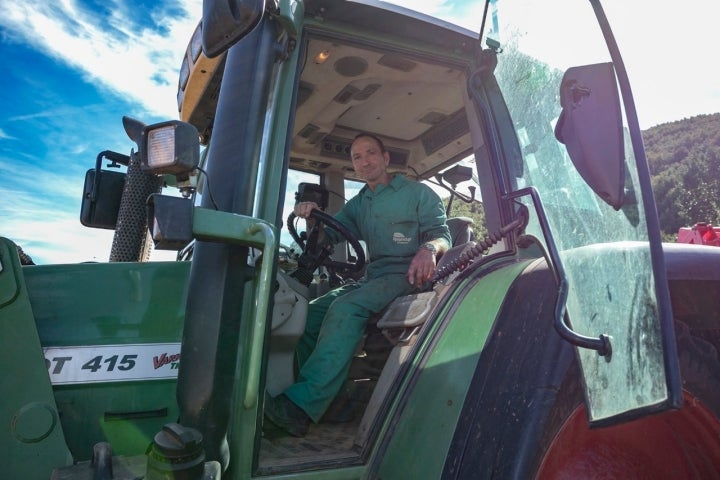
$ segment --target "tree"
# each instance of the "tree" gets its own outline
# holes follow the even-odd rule
[[[472,219],[474,223],[473,228],[476,239],[481,240],[487,235],[487,230],[485,224],[485,218],[483,206],[481,202],[475,201],[470,204],[455,199],[452,205],[449,217],[468,217]]]
[[[720,224],[720,178],[716,172],[720,172],[720,114],[699,116],[653,127],[643,133],[646,152],[650,168],[660,224],[665,239],[674,239],[680,227],[691,226],[700,221],[716,225]]]

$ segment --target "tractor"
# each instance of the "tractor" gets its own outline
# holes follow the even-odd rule
[[[645,151],[627,71],[601,0],[488,0],[477,9],[479,33],[408,9],[375,0],[204,0],[200,21],[178,69],[178,118],[152,124],[123,116],[127,152],[101,151],[86,173],[79,219],[87,227],[115,230],[108,262],[38,265],[23,263],[11,238],[0,239],[0,394],[2,478],[21,479],[465,479],[652,478],[701,479],[720,478],[720,248],[662,242]],[[434,187],[445,200],[454,244],[440,259],[428,287],[399,298],[370,320],[331,417],[312,424],[306,437],[283,436],[269,429],[263,414],[265,392],[275,395],[295,380],[294,347],[303,330],[309,302],[334,287],[359,280],[370,257],[362,240],[344,231],[345,241],[328,250],[316,239],[327,226],[342,232],[333,216],[360,188],[348,152],[353,138],[362,131],[378,135],[389,149],[391,172]],[[312,200],[321,206],[309,223],[291,214],[295,202]]]

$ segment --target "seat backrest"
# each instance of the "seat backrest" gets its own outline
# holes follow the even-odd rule
[[[474,240],[474,232],[473,228],[474,222],[472,218],[468,217],[455,217],[446,219],[446,223],[450,231],[452,243],[451,247],[454,247]]]

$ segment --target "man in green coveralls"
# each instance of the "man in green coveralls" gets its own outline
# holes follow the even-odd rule
[[[351,156],[355,173],[367,184],[334,217],[359,239],[366,242],[370,260],[364,278],[358,282],[342,286],[310,302],[305,330],[295,350],[300,371],[296,382],[275,398],[265,395],[265,418],[293,436],[306,436],[311,421],[318,422],[342,387],[348,373],[354,352],[364,333],[366,322],[371,314],[379,312],[396,298],[421,288],[430,279],[436,268],[436,255],[449,249],[450,237],[443,205],[438,195],[426,185],[387,172],[389,155],[381,140],[373,135],[362,133],[355,138],[351,147]],[[295,205],[294,214],[306,219],[317,205],[311,201]],[[336,233],[326,228],[329,239],[334,242],[342,240]]]

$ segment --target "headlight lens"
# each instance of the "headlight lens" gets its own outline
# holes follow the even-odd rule
[[[199,160],[199,135],[197,129],[190,123],[175,120],[147,126],[143,130],[143,144],[140,151],[142,168],[157,174],[173,174],[179,176],[185,176],[197,167]]]
[[[171,166],[175,163],[175,130],[174,126],[167,126],[148,132],[148,166],[152,169],[161,168]]]

